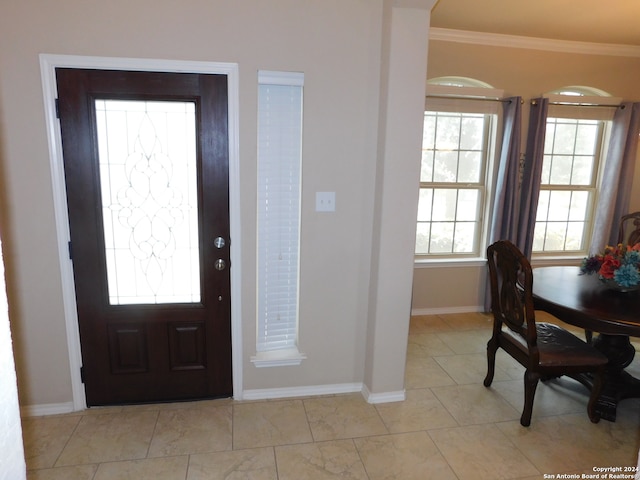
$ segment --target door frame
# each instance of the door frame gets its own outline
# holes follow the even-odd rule
[[[174,73],[225,74],[228,80],[229,182],[229,203],[230,231],[231,283],[231,326],[233,393],[235,399],[240,400],[243,396],[242,382],[241,285],[241,254],[239,148],[239,83],[237,63],[230,63],[87,56],[39,54],[52,183],[57,247],[61,274],[63,305],[65,320],[73,401],[72,412],[87,409],[85,391],[80,372],[82,361],[72,262],[69,257],[69,224],[60,127],[56,112],[57,86],[55,68],[91,68],[103,70],[152,71]]]

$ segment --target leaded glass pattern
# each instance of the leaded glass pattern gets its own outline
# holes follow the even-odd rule
[[[198,231],[195,102],[107,100],[95,100],[104,234],[109,298],[111,305],[137,304],[196,303],[201,300]]]

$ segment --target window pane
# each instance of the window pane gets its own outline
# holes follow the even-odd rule
[[[450,150],[458,149],[460,144],[460,126],[461,120],[459,115],[451,114],[450,115],[439,113],[438,118],[436,132],[436,148]]]
[[[458,182],[469,183],[477,183],[480,181],[480,177],[482,162],[482,152],[460,152],[460,159],[458,177]]]
[[[574,185],[590,185],[592,182],[592,177],[594,169],[594,156],[576,156],[574,159],[574,164],[572,173],[571,184]]]
[[[456,181],[458,165],[458,151],[436,151],[435,156],[434,176],[433,181],[436,182],[444,182],[448,183]]]
[[[583,242],[584,226],[584,222],[569,222],[568,225],[566,237],[566,242],[564,248],[566,250],[573,250],[577,251],[581,250],[581,247]]]
[[[534,238],[532,248],[532,250],[540,252],[544,251],[544,239],[546,232],[546,223],[536,223],[534,230]]]
[[[570,210],[569,215],[569,220],[574,221],[579,221],[584,222],[585,218],[586,218],[590,195],[589,192],[583,191],[574,191],[572,194]]]
[[[479,190],[463,189],[465,190],[459,190],[458,197],[457,213],[456,216],[457,221],[476,221],[478,217],[479,199]]]
[[[550,158],[551,162],[550,171],[550,184],[561,185],[568,185],[570,184],[572,168],[572,157],[568,156],[553,155],[553,156],[544,158]]]
[[[550,182],[551,164],[551,156],[549,155],[544,155],[543,159],[543,163],[541,177],[541,185],[549,184]]]
[[[455,228],[455,232],[454,253],[469,253],[473,252],[476,224],[473,222],[467,222],[463,223],[457,222]]]
[[[430,230],[431,224],[427,222],[418,222],[417,226],[416,239],[416,254],[429,254],[430,234]]]
[[[484,119],[482,115],[473,116],[469,115],[462,120],[461,128],[463,133],[460,138],[460,149],[465,150],[481,150],[483,145],[484,131]]]
[[[431,238],[429,248],[430,253],[451,253],[453,250],[453,246],[454,222],[433,222],[432,227]]]
[[[431,220],[433,191],[432,189],[420,189],[419,195],[418,212],[418,221],[427,222]]]
[[[566,222],[548,222],[547,227],[544,244],[544,250],[549,251],[560,251],[564,250],[565,236],[566,232],[567,224]]]
[[[422,182],[429,182],[433,180],[433,167],[435,152],[432,150],[422,150],[422,158],[420,180]]]
[[[550,207],[548,213],[548,221],[566,221],[569,217],[569,210],[571,203],[571,192],[567,191],[552,191],[550,197]]]
[[[539,196],[536,218],[536,222],[541,222],[546,220],[548,215],[549,203],[550,191],[541,190]]]
[[[597,129],[598,127],[596,123],[583,120],[577,130],[575,148],[575,153],[579,155],[594,155],[596,151],[598,134]]]
[[[456,217],[457,197],[457,190],[453,189],[434,189],[433,208],[433,221],[454,221]],[[437,231],[437,228],[433,229]]]
[[[555,135],[553,145],[553,152],[556,154],[572,154],[574,150],[575,142],[576,128],[575,121],[565,120],[565,122],[569,121],[572,123],[561,123],[563,119],[557,119],[557,122],[555,130]]]
[[[423,129],[423,149],[431,150],[435,149],[436,116],[437,115],[425,112],[424,124]]]
[[[555,136],[555,119],[549,117],[547,120],[545,138],[544,153],[553,152],[553,147]]]

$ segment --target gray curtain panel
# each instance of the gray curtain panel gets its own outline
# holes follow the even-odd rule
[[[503,130],[495,192],[489,235],[489,245],[498,240],[505,239],[509,240],[515,244],[517,239],[518,208],[519,198],[518,200],[520,169],[521,107],[522,101],[521,97],[513,97],[505,100],[503,107]]]
[[[602,251],[606,245],[613,245],[617,242],[617,238],[620,219],[628,210],[638,144],[638,137],[640,130],[640,103],[632,103],[628,102],[620,105],[616,110],[614,117],[600,193],[596,207],[593,231],[590,244],[589,254],[592,255]]]
[[[517,239],[520,166],[521,111],[522,97],[512,97],[505,100],[503,104],[503,128],[498,170],[489,231],[489,246],[497,240],[508,239],[515,244]],[[488,272],[485,293],[485,311],[491,311],[491,292],[489,286]]]
[[[538,98],[531,101],[525,160],[523,171],[519,209],[518,235],[516,244],[527,258],[531,259],[535,221],[537,210],[544,153],[547,117],[549,100],[545,98]]]

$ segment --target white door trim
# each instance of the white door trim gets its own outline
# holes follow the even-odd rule
[[[55,105],[57,90],[55,68],[86,68],[120,70],[218,74],[226,74],[228,79],[228,111],[229,148],[230,236],[232,240],[230,251],[231,261],[231,315],[233,390],[235,399],[242,399],[242,384],[241,285],[240,277],[241,271],[239,144],[239,90],[238,65],[234,63],[199,62],[168,60],[40,54],[40,63],[50,160],[58,253],[61,273],[62,289],[73,399],[73,410],[78,411],[86,408],[86,397],[80,374],[82,364],[72,263],[69,258],[68,243],[70,238],[61,136]]]

